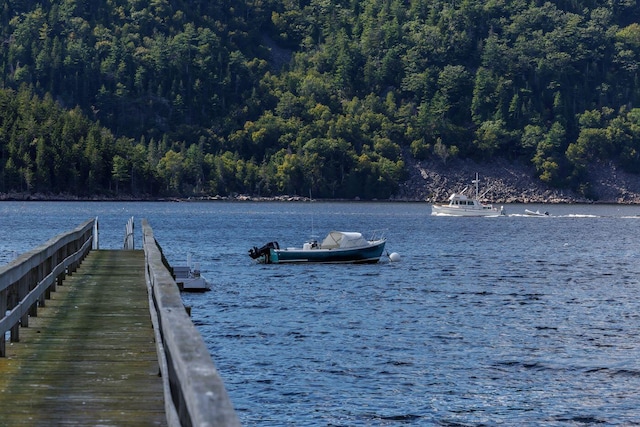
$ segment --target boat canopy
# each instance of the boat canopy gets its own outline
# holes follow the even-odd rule
[[[360,232],[351,232],[331,231],[322,242],[321,247],[325,249],[340,248],[350,248],[366,246],[369,244]]]

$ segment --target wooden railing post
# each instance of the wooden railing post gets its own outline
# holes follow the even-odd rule
[[[32,270],[29,270],[26,275],[21,278],[18,286],[17,303],[18,305],[22,301],[31,290],[30,283],[31,282],[30,277],[32,273]],[[25,327],[29,327],[29,315],[37,316],[37,304],[33,303],[21,318],[20,322],[20,326]],[[17,342],[19,341],[19,329],[16,329],[16,340],[11,340]]]
[[[20,323],[17,323],[12,326],[10,333],[10,341],[13,342],[19,342],[19,331]],[[18,303],[18,297],[19,293],[17,292],[12,295],[16,302],[13,303],[14,308]],[[24,315],[23,317],[20,321],[21,323],[24,318]],[[28,327],[28,323],[27,321],[27,325]]]
[[[50,256],[42,266],[39,272],[39,277],[38,281],[42,280],[45,277],[52,272],[54,264],[53,265],[53,260],[55,256],[55,253]],[[57,282],[55,280],[51,285],[46,292],[45,298],[50,300],[50,293],[56,291]]]
[[[6,313],[7,309],[8,300],[8,292],[5,288],[5,290],[0,290],[0,313]],[[3,332],[0,336],[0,357],[6,357],[6,340],[5,335]]]
[[[99,248],[99,227],[98,218],[96,217],[94,221],[94,225],[92,231],[93,236],[92,241],[92,249],[94,250],[98,250]]]
[[[123,248],[125,250],[135,250],[134,235],[134,219],[132,216],[128,221],[125,227],[125,234]]]
[[[56,251],[56,265],[57,265],[63,261],[66,257],[64,248],[61,248]],[[63,269],[57,277],[57,282],[59,286],[62,285],[63,282],[66,277],[66,269]]]

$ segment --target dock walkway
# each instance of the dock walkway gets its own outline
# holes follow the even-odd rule
[[[67,277],[30,321],[28,327],[22,328],[19,342],[6,344],[6,358],[0,358],[0,426],[101,425],[136,426],[167,425],[162,385],[145,279],[145,251],[99,250],[90,252],[77,272]]]

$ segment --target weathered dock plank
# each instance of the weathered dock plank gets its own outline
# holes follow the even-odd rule
[[[0,358],[0,425],[14,426],[75,425],[166,425],[162,381],[160,377],[153,330],[149,312],[143,251],[100,251],[91,251],[76,274],[69,276],[34,317],[30,318],[29,327],[21,330],[19,343],[6,343],[7,358]]]

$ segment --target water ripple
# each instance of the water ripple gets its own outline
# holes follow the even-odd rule
[[[0,241],[0,258],[24,248],[6,246],[22,237],[30,249],[56,230],[67,231],[70,221],[78,225],[99,210],[102,230],[116,229],[118,234],[104,236],[105,247],[121,244],[121,229],[129,215],[148,218],[170,262],[181,262],[191,252],[214,285],[211,293],[182,295],[210,351],[244,426],[387,426],[398,425],[485,426],[531,426],[640,425],[640,385],[640,267],[637,240],[640,230],[637,206],[539,206],[555,215],[542,222],[516,217],[488,219],[433,217],[425,203],[338,203],[290,204],[273,203],[25,204],[2,203],[0,235],[16,237]],[[283,245],[298,245],[305,239],[313,215],[316,228],[368,231],[387,224],[388,250],[402,254],[402,262],[360,266],[273,266],[255,265],[246,254],[247,248],[277,239]],[[507,205],[507,211],[524,208]]]

